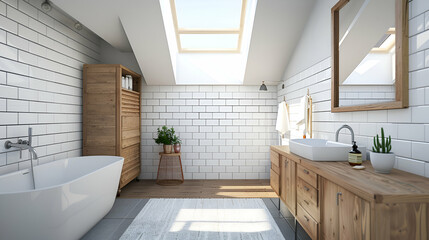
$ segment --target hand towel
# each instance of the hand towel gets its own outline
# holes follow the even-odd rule
[[[288,130],[289,132],[289,119],[288,115],[289,115],[286,104],[286,102],[282,101],[278,106],[278,113],[276,125],[276,130],[280,132],[280,134],[285,134]]]
[[[304,124],[305,129],[304,132],[307,136],[308,133],[309,122],[308,119],[308,111],[307,111],[309,107],[308,105],[309,103],[308,95],[305,95],[301,100],[298,115],[298,119],[297,124],[296,122],[297,127]]]

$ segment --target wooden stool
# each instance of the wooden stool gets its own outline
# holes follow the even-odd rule
[[[183,183],[184,181],[183,170],[181,160],[181,153],[170,153],[168,154],[161,152],[158,154],[160,155],[160,159],[158,168],[157,179],[156,183],[160,185],[178,185]],[[180,166],[180,172],[178,171],[174,171],[179,169]],[[174,162],[177,158],[178,162]]]

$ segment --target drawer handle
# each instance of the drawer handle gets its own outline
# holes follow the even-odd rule
[[[302,201],[308,205],[310,204],[305,200]]]
[[[302,171],[306,174],[309,174],[309,171],[305,169]]]
[[[336,199],[336,203],[338,207],[339,204],[339,196],[343,195],[342,194],[342,192],[337,192]]]
[[[304,217],[308,223],[309,219],[308,217],[304,215]]]
[[[304,189],[307,191],[311,190],[306,186],[304,186]]]

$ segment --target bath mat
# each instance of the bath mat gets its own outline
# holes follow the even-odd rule
[[[264,240],[279,240],[284,238],[277,225],[265,205],[261,199],[150,199],[122,236],[120,240],[128,240],[147,239],[154,240],[161,239],[165,240],[180,239],[199,239],[203,240],[219,239],[230,240],[241,239]]]

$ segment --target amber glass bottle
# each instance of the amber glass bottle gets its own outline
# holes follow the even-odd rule
[[[348,161],[351,166],[362,165],[362,154],[358,149],[358,145],[357,147],[355,140],[353,143],[352,150],[349,152],[348,157]]]

